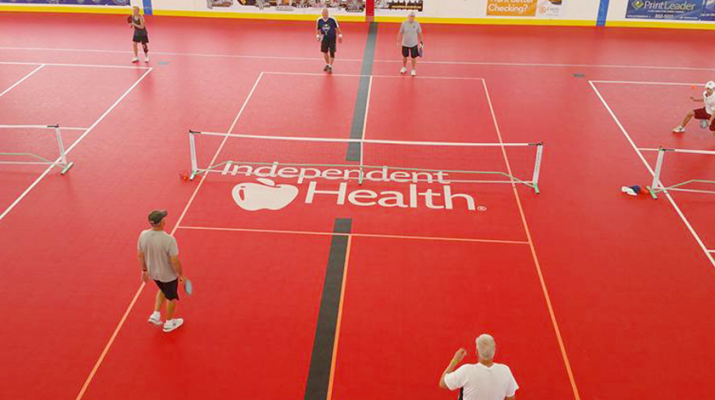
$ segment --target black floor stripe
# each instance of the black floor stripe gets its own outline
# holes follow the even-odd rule
[[[350,137],[352,139],[362,139],[363,132],[368,103],[368,98],[370,83],[370,77],[373,72],[373,67],[375,56],[377,36],[377,23],[371,21],[370,25],[362,64],[360,81],[354,111]],[[347,157],[347,161],[360,161],[361,151],[361,146],[357,143],[350,143],[348,147]]]
[[[333,236],[330,249],[319,313],[305,394],[304,400],[323,400],[327,399],[333,348],[337,326],[340,301],[348,243],[349,238],[345,235],[351,232],[352,219],[335,219],[334,232],[342,234]]]

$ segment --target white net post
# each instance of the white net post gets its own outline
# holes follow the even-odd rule
[[[66,155],[66,151],[64,146],[59,125],[52,125],[47,128],[53,128],[55,132],[59,150],[61,165],[63,166],[63,170],[61,172],[63,175],[71,168],[71,164],[69,163]]]
[[[660,179],[664,157],[666,150],[661,147],[658,151],[658,155],[655,170],[654,177],[650,188],[649,189],[651,196],[655,199],[657,199],[657,193],[659,186]]]
[[[191,170],[190,180],[193,180],[198,173],[198,164],[196,152],[195,134],[199,134],[199,132],[195,132],[190,130],[189,133],[190,142],[191,164],[192,172]]]
[[[543,152],[543,143],[536,143],[537,149],[535,164],[532,179],[532,184],[536,194],[540,194],[540,190],[538,185],[540,172],[540,168],[542,160]]]

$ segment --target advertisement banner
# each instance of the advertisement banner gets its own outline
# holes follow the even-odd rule
[[[267,11],[271,12],[301,13],[318,14],[321,8],[326,7],[332,12],[363,13],[365,10],[365,0],[332,0],[328,1],[320,0],[205,0],[206,9],[223,9],[234,12],[263,12]],[[199,6],[198,9],[204,8]],[[201,4],[205,4],[202,0]]]
[[[90,6],[130,6],[130,0],[0,0],[0,3],[13,4],[25,4],[48,5],[67,5]]]
[[[375,10],[394,10],[409,11],[422,12],[424,9],[424,1],[422,0],[375,0]]]
[[[700,20],[705,21],[715,21],[715,0],[704,0],[703,11],[702,9]]]
[[[704,4],[715,6],[715,0],[629,0],[625,18],[642,19],[679,20],[697,21],[701,19],[701,15],[703,12]]]
[[[549,19],[560,18],[564,13],[564,3],[568,0],[539,0],[538,2],[536,14],[537,18],[544,18]]]
[[[487,0],[487,16],[500,16],[523,17],[534,17],[536,14],[537,4],[537,0]]]

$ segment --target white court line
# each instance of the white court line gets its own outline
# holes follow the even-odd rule
[[[68,154],[114,109],[152,70],[150,67],[126,92],[106,111],[64,152]],[[0,215],[0,221],[2,221],[48,174],[56,167],[54,165],[49,167]],[[60,161],[59,157],[56,162]]]
[[[593,81],[589,81],[589,83],[619,128],[651,175],[651,176],[655,177],[655,173],[640,151],[631,137],[597,88]],[[713,266],[715,267],[715,258],[709,253],[707,248],[684,214],[671,195],[665,190],[663,192],[668,200],[690,232]]]
[[[715,253],[715,250],[708,250],[709,253]]]
[[[598,68],[631,69],[671,70],[694,71],[715,71],[715,66],[711,67],[654,66],[650,65],[634,65],[600,64],[556,63],[535,63],[513,62],[467,61],[436,61],[421,60],[420,64],[464,65],[487,66],[539,67],[569,68],[573,67],[580,68]],[[184,53],[178,52],[159,52],[153,51],[151,54],[175,56],[222,58],[255,59],[261,60],[265,59],[305,61],[324,61],[323,57],[300,57],[221,54]],[[130,54],[132,51],[101,49],[79,49],[57,48],[33,48],[11,47],[0,47],[0,50],[55,52],[80,52],[103,53]],[[374,63],[401,63],[402,61],[398,59],[391,60],[375,60]],[[339,62],[362,62],[362,59],[338,59]]]
[[[349,236],[373,238],[437,241],[470,242],[486,243],[509,244],[529,245],[529,243],[525,241],[490,239],[458,238],[452,237],[438,237],[420,236],[400,235],[357,233],[343,233],[329,232],[307,231],[285,230],[258,229],[248,228],[233,228],[211,227],[187,226],[181,226],[177,229],[209,231],[239,232],[258,233],[285,234],[317,236]]]
[[[112,334],[109,340],[92,369],[75,400],[81,400],[86,392],[95,375],[127,319],[146,284],[142,282],[132,299],[129,305]],[[188,210],[206,179],[206,175],[203,175],[197,186],[177,221],[170,234],[173,236],[180,225]],[[233,130],[239,119],[243,113],[247,105],[263,76],[262,72],[258,77],[237,115],[230,127],[229,132]],[[213,164],[218,157],[228,138],[227,136],[222,142],[216,152],[211,162]]]
[[[44,64],[40,64],[39,67],[38,67],[22,78],[0,94],[0,97],[4,96],[5,94],[9,92],[17,86],[33,75],[45,66]]]
[[[332,73],[318,73],[296,72],[270,71],[265,71],[264,74],[279,75],[311,76],[324,76],[331,77],[329,76],[344,77],[363,77],[380,78],[403,79],[409,80],[418,79],[431,79],[454,80],[483,80],[483,78],[475,77],[462,77],[422,76],[410,77],[402,75],[368,75],[354,74]]]
[[[520,198],[515,181],[511,180],[512,188],[519,211],[524,229],[531,252],[534,263],[539,279],[543,294],[562,357],[570,383],[575,400],[580,400],[580,395],[571,366],[564,341],[559,326],[538,257],[537,257],[535,245],[533,241]],[[486,82],[483,80],[482,82],[500,144],[504,142]],[[506,150],[503,146],[502,149],[502,154],[507,167],[508,174],[514,177]]]
[[[650,85],[675,86],[694,86],[703,87],[706,83],[696,83],[674,82],[668,82],[646,81],[627,81],[605,80],[594,80],[590,82],[596,83],[615,84],[627,84]]]
[[[0,125],[0,129],[46,129],[51,125]],[[90,128],[68,127],[59,126],[61,131],[86,131]]]
[[[92,64],[82,64],[60,63],[50,63],[28,62],[18,62],[0,61],[0,65],[39,65],[43,66],[64,67],[94,68],[109,68],[132,69],[142,69],[147,70],[153,67],[149,67],[134,65],[135,66],[123,65],[114,65]]]

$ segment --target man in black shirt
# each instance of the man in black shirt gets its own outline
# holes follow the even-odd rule
[[[322,11],[322,16],[317,23],[317,38],[321,43],[321,52],[323,53],[326,63],[323,71],[332,72],[332,65],[334,61],[337,44],[336,41],[342,43],[342,32],[336,20],[329,16],[328,8],[324,8]]]

